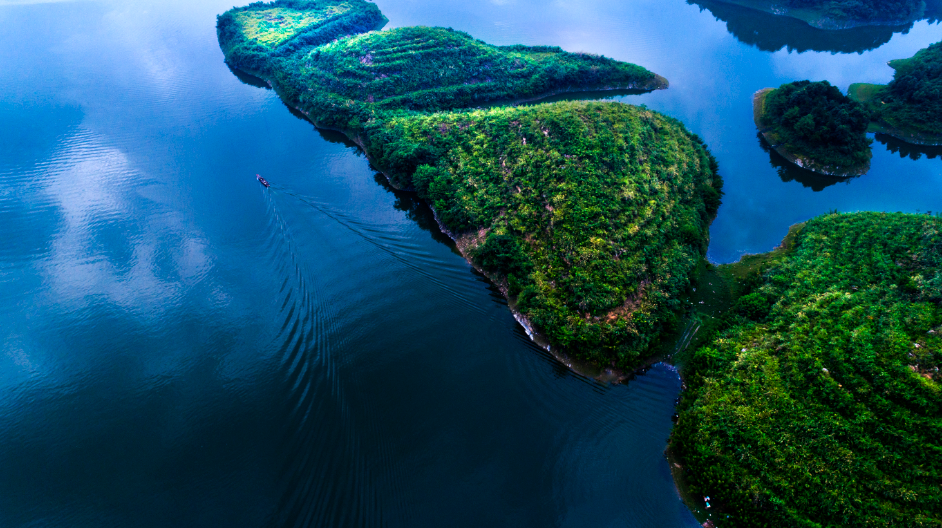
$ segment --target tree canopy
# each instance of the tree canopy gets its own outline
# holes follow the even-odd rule
[[[852,85],[848,92],[857,99],[868,102],[877,122],[888,125],[886,132],[899,136],[903,139],[914,139],[921,142],[942,143],[942,41],[921,50],[909,59],[894,60],[888,64],[895,69],[894,78],[887,86],[871,85]]]
[[[693,353],[684,369],[687,388],[679,408],[679,422],[672,436],[672,447],[685,464],[693,492],[711,496],[718,526],[749,527],[942,527],[942,313],[942,218],[909,214],[857,213],[824,215],[807,222],[781,257],[761,267],[745,279],[746,289],[713,336]]]
[[[844,96],[838,89],[827,82],[800,81],[785,84],[768,93],[765,97],[760,126],[767,127],[767,137],[790,153],[809,162],[813,166],[834,168],[838,172],[868,165],[871,155],[869,146],[871,141],[865,136],[871,117],[870,111],[863,105]]]

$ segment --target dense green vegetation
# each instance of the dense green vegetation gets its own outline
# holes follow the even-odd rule
[[[719,208],[722,183],[714,160],[701,141],[678,122],[645,109],[614,103],[557,103],[526,107],[469,109],[490,101],[532,99],[562,91],[625,88],[666,88],[666,80],[638,66],[588,54],[564,52],[558,47],[492,46],[452,29],[416,27],[366,32],[384,18],[371,4],[357,0],[335,0],[300,3],[281,1],[231,11],[219,18],[218,33],[229,64],[265,76],[289,104],[300,109],[317,125],[342,130],[362,146],[374,164],[398,187],[412,189],[432,205],[442,225],[455,237],[462,252],[501,286],[512,303],[550,342],[573,356],[630,368],[649,356],[659,333],[675,324],[681,309],[679,299],[706,252],[709,225]],[[351,28],[346,36],[333,31],[337,27]]]
[[[244,7],[233,8],[217,18],[217,34],[220,45],[229,64],[252,73],[270,74],[277,59],[291,56],[301,50],[325,44],[341,37],[381,28],[387,21],[375,4],[362,0],[280,0],[270,3],[256,2]]]
[[[367,123],[396,110],[433,111],[472,107],[491,101],[535,98],[569,90],[666,88],[666,80],[639,66],[585,53],[568,53],[555,46],[493,46],[448,28],[410,27],[378,32],[370,30],[386,22],[374,4],[359,0],[278,1],[270,4],[258,3],[220,15],[216,29],[227,61],[235,67],[267,77],[289,103],[302,109],[319,126],[357,132]]]
[[[716,526],[767,527],[794,526],[819,527],[869,526],[894,527],[942,527],[942,300],[942,218],[925,215],[857,213],[825,215],[806,222],[783,250],[719,269],[733,280],[738,298],[706,343],[688,356],[684,372],[688,388],[679,406],[679,421],[672,438],[672,450],[682,459],[692,492],[710,496]]]
[[[756,122],[768,141],[785,156],[808,169],[835,175],[851,175],[866,172],[871,156],[870,141],[865,135],[872,116],[865,106],[846,97],[835,87],[826,82],[799,81],[785,84],[776,89],[757,95]]]
[[[645,109],[614,103],[557,103],[526,107],[504,108],[393,118],[368,130],[367,150],[376,164],[388,172],[399,186],[414,187],[420,196],[431,203],[445,226],[461,234],[458,245],[487,271],[496,274],[518,308],[554,344],[579,357],[631,366],[644,356],[658,333],[673,322],[680,307],[677,297],[688,285],[693,270],[705,254],[708,240],[707,229],[719,206],[721,181],[716,174],[716,164],[701,141],[678,122]]]
[[[559,47],[493,46],[472,38],[469,34],[444,28],[408,27],[348,37],[310,51],[298,57],[292,71],[296,76],[287,83],[298,88],[304,103],[318,109],[337,101],[352,101],[356,104],[369,103],[376,108],[432,111],[475,106],[487,101],[506,99],[525,99],[574,88],[655,88],[662,85],[654,74],[638,66],[588,54],[563,52]]]
[[[942,143],[942,41],[919,51],[912,58],[891,61],[889,65],[895,69],[894,79],[886,86],[867,84],[853,84],[849,90],[849,96],[855,100],[867,103],[873,113],[876,129],[901,138],[919,142]]]

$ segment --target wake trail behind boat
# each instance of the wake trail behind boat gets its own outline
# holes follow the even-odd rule
[[[281,450],[285,455],[280,475],[284,491],[273,520],[279,526],[336,525],[365,525],[378,523],[383,518],[373,484],[375,478],[360,448],[359,434],[343,389],[335,356],[344,347],[345,339],[337,324],[333,311],[297,253],[289,228],[270,192],[266,196],[269,237],[265,245],[270,258],[270,265],[277,270],[280,285],[278,302],[280,320],[272,344],[276,349],[279,360],[279,368],[287,390],[284,420],[287,424]],[[343,497],[354,497],[358,503],[371,505],[371,509],[361,508],[351,512]]]
[[[351,219],[341,212],[331,210],[328,206],[313,199],[293,192],[277,188],[281,192],[309,206],[355,234],[365,241],[396,260],[406,267],[427,279],[465,306],[481,314],[488,315],[488,311],[477,303],[473,302],[460,292],[449,286],[448,284],[401,255],[394,249],[378,241],[379,236],[371,236],[368,232],[380,234],[388,234],[388,231],[374,226],[369,226]],[[418,254],[412,257],[419,258]],[[272,187],[273,191],[276,187]]]

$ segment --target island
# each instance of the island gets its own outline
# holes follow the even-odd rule
[[[887,134],[912,144],[942,146],[942,41],[923,49],[910,58],[890,61],[888,65],[895,70],[893,80],[887,85],[860,83],[850,85],[848,92],[849,97],[868,106],[873,114],[873,122],[870,127],[871,131]]]
[[[675,469],[689,494],[697,498],[695,506],[715,527],[798,526],[835,527],[851,526],[942,527],[942,274],[942,217],[928,214],[869,213],[827,214],[794,227],[781,247],[770,254],[746,256],[739,263],[721,266],[714,272],[727,280],[732,296],[728,312],[705,320],[703,339],[680,359],[685,385],[670,446]]]
[[[754,94],[753,107],[754,119],[759,131],[772,148],[786,159],[802,168],[822,174],[840,177],[857,176],[868,172],[872,155],[870,148],[871,141],[866,135],[872,114],[865,106],[846,97],[838,89],[827,82],[799,81],[785,84],[776,89],[764,89]]]
[[[232,9],[218,18],[217,34],[229,66],[265,79],[289,106],[296,108],[317,126],[341,131],[362,148],[372,163],[397,188],[413,191],[431,205],[442,230],[452,238],[463,255],[503,291],[515,316],[538,343],[561,355],[627,371],[651,359],[660,341],[682,318],[681,294],[688,289],[706,254],[709,227],[721,202],[722,184],[716,162],[701,139],[675,120],[644,108],[619,103],[563,102],[516,106],[521,102],[572,91],[667,88],[667,80],[641,67],[588,53],[569,53],[552,46],[494,46],[448,28],[409,27],[375,32],[386,20],[373,4],[360,0],[281,0]]]
[[[926,17],[927,7],[925,0],[721,0],[724,2],[774,14],[794,18],[805,22],[815,28],[829,30],[847,29],[863,26],[904,26]]]

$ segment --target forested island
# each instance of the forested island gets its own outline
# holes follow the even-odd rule
[[[719,317],[704,317],[702,344],[682,359],[686,390],[678,408],[679,420],[672,435],[671,450],[683,468],[682,477],[692,494],[710,497],[710,516],[717,527],[845,526],[942,527],[942,288],[942,217],[910,214],[856,213],[823,215],[793,228],[780,249],[769,254],[745,257],[740,263],[720,266],[716,273],[728,282],[733,306]]]
[[[867,105],[873,114],[871,131],[884,133],[914,144],[933,145],[942,145],[942,41],[919,51],[912,58],[890,61],[888,65],[895,70],[893,80],[887,85],[857,83],[850,86],[848,92],[849,97]]]
[[[719,208],[722,184],[716,164],[703,142],[677,121],[651,111],[619,103],[554,103],[523,107],[474,108],[486,103],[534,99],[569,91],[667,88],[667,81],[642,67],[591,54],[571,53],[549,46],[492,46],[452,29],[417,27],[372,32],[386,21],[375,5],[361,0],[282,0],[232,9],[217,19],[219,42],[229,65],[266,79],[288,104],[302,112],[317,126],[340,130],[359,144],[395,187],[414,190],[432,206],[443,230],[453,238],[464,255],[502,288],[519,320],[558,351],[602,365],[633,369],[648,358],[660,336],[682,317],[680,294],[687,289],[708,245],[708,226]]]
[[[835,87],[826,82],[797,81],[783,85],[775,89],[766,89],[756,93],[753,102],[755,122],[763,136],[774,149],[791,162],[803,168],[823,174],[845,177],[865,174],[869,169],[871,156],[870,141],[866,136],[871,119],[871,113],[865,106],[846,97]]]
[[[852,28],[862,26],[903,26],[925,17],[927,5],[925,0],[722,0],[722,1],[782,16],[787,16],[801,20],[816,28],[832,30]]]

